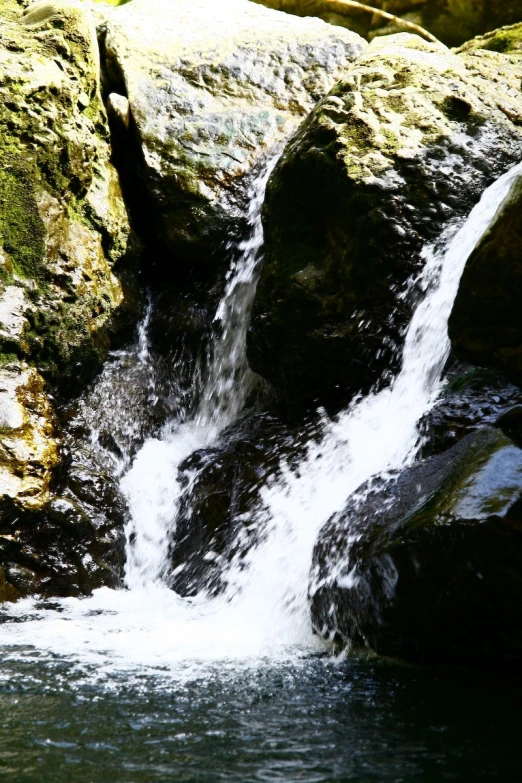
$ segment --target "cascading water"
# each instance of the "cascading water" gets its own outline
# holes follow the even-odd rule
[[[204,676],[210,662],[220,660],[220,667],[269,655],[271,659],[313,649],[317,643],[311,633],[306,596],[312,549],[320,527],[364,481],[413,462],[421,442],[418,421],[430,409],[441,390],[441,373],[449,351],[446,325],[465,262],[497,210],[515,177],[522,171],[522,165],[511,170],[488,189],[463,226],[439,243],[442,249],[426,248],[425,268],[419,280],[411,282],[425,291],[405,337],[402,368],[390,387],[356,401],[334,421],[325,422],[322,437],[311,444],[298,469],[282,464],[276,477],[261,490],[261,502],[250,523],[261,531],[259,542],[242,563],[231,562],[227,593],[213,600],[203,595],[183,600],[164,585],[166,547],[172,531],[180,489],[177,482],[177,466],[189,454],[216,441],[223,429],[234,420],[244,405],[251,383],[244,353],[247,318],[254,292],[256,271],[262,240],[260,208],[268,171],[257,184],[252,199],[250,239],[238,248],[223,299],[216,316],[216,330],[206,382],[198,411],[192,419],[167,425],[159,436],[146,442],[122,481],[133,514],[128,533],[127,591],[98,590],[90,600],[65,599],[60,602],[61,614],[46,613],[30,601],[21,601],[10,612],[26,621],[4,626],[4,644],[31,645],[39,655],[45,650],[95,665],[98,672],[108,675],[118,670],[144,667],[182,677]]]
[[[273,157],[253,185],[248,216],[248,238],[231,249],[232,262],[228,272],[225,290],[214,319],[214,337],[207,352],[200,400],[195,415],[184,422],[177,420],[169,422],[158,437],[147,442],[123,482],[123,487],[128,497],[132,518],[127,531],[127,539],[133,543],[127,549],[126,583],[131,589],[162,579],[168,566],[166,557],[181,491],[177,473],[179,464],[194,451],[212,445],[224,429],[235,420],[243,408],[256,379],[246,361],[246,336],[250,312],[254,297],[263,242],[261,212],[267,181],[278,157]]]

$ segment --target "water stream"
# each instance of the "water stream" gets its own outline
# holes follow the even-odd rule
[[[182,490],[178,480],[178,465],[194,451],[217,443],[222,432],[242,411],[255,380],[246,363],[245,339],[263,243],[260,215],[264,189],[273,161],[253,188],[247,240],[231,250],[231,262],[225,292],[214,319],[213,339],[203,364],[201,399],[193,416],[174,416],[156,437],[147,440],[129,466],[130,456],[120,462],[121,484],[130,504],[131,518],[128,527],[126,590],[99,589],[90,599],[63,599],[48,607],[28,598],[4,611],[2,634],[3,667],[0,682],[18,692],[25,670],[29,690],[49,686],[52,692],[76,693],[81,701],[94,686],[99,694],[128,689],[138,702],[143,689],[172,695],[172,686],[190,700],[193,683],[200,683],[197,699],[209,698],[217,732],[231,730],[220,725],[217,686],[243,694],[246,683],[265,677],[258,696],[278,703],[278,722],[284,713],[284,699],[273,696],[279,687],[298,689],[299,670],[311,693],[322,689],[326,677],[349,704],[349,685],[341,687],[327,664],[314,657],[326,648],[311,632],[307,596],[312,551],[319,529],[365,480],[412,463],[421,444],[419,422],[440,395],[442,373],[449,351],[447,323],[465,263],[522,168],[517,165],[489,188],[462,226],[452,226],[435,246],[425,248],[423,273],[410,283],[409,293],[420,297],[405,337],[401,369],[389,387],[356,400],[334,420],[323,419],[321,437],[312,441],[298,467],[283,463],[262,490],[248,525],[258,532],[257,543],[243,560],[230,562],[226,592],[213,600],[203,593],[189,600],[168,589],[168,543],[175,534],[176,512]],[[293,764],[291,774],[284,766],[254,779],[295,781],[358,780],[409,780],[407,769],[394,777],[375,766],[365,776],[358,765],[353,778],[340,776],[325,762],[324,770]],[[139,341],[127,357],[120,355],[111,370],[117,374],[131,354],[140,371],[151,371],[144,322]],[[131,770],[120,780],[207,780],[204,764],[192,776],[170,777],[173,767],[141,776]],[[168,720],[180,720],[178,747],[183,746],[184,724],[195,722],[195,711]],[[253,779],[239,768],[233,773],[225,766],[219,774],[242,782]],[[298,724],[302,717],[293,696],[288,702]],[[307,690],[302,703],[313,712],[314,697]],[[323,725],[324,743],[337,742]],[[132,411],[122,409],[118,415],[130,421]],[[364,688],[385,692],[372,684],[373,673]],[[297,755],[314,746],[310,737]],[[353,663],[349,679],[361,665]]]

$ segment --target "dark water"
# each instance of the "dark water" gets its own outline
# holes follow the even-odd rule
[[[521,683],[510,678],[466,672],[415,669],[373,659],[352,659],[339,662],[326,658],[311,658],[277,666],[263,665],[235,672],[215,670],[206,679],[185,684],[148,678],[116,679],[108,687],[77,673],[63,660],[24,663],[23,650],[18,661],[2,665],[0,751],[0,780],[16,783],[149,783],[179,781],[190,783],[274,781],[313,783],[332,781],[376,782],[517,781],[522,779],[519,760]]]

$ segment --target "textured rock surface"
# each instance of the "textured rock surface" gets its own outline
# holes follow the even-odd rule
[[[522,564],[522,450],[496,429],[486,428],[469,435],[449,451],[404,471],[396,480],[387,485],[361,488],[358,501],[354,499],[322,529],[315,549],[310,590],[315,631],[345,644],[363,645],[381,653],[416,661],[449,661],[467,664],[520,666],[522,659],[522,610],[520,579]]]
[[[449,322],[449,330],[453,348],[456,354],[475,364],[499,369],[518,385],[522,385],[522,321],[520,309],[522,292],[522,172],[515,181],[489,229],[467,262]]]
[[[457,46],[475,36],[505,25],[509,25],[522,20],[522,9],[519,0],[373,0],[367,4],[425,28],[447,45]],[[266,6],[299,15],[315,15],[330,23],[344,26],[370,38],[376,35],[394,34],[401,31],[396,24],[387,22],[377,15],[354,9],[342,13],[326,0],[253,0]]]
[[[37,589],[43,592],[83,592],[116,576],[101,562],[114,548],[104,544],[105,530],[97,530],[94,512],[77,506],[68,514],[60,493],[68,465],[48,388],[67,395],[81,388],[100,365],[107,352],[115,315],[124,303],[124,290],[113,267],[124,264],[135,251],[116,172],[110,162],[109,133],[99,88],[99,54],[94,23],[88,8],[77,0],[58,0],[27,5],[11,0],[0,0],[0,562],[5,586],[0,585],[0,594],[10,597]]]
[[[26,358],[62,387],[75,386],[91,373],[105,355],[112,315],[123,299],[121,284],[111,268],[126,255],[129,242],[129,227],[116,173],[110,163],[110,147],[105,115],[99,92],[99,57],[93,22],[87,9],[74,0],[34,4],[24,16],[16,0],[3,0],[0,56],[0,284],[1,351]]]
[[[136,0],[118,9],[104,8],[106,68],[115,92],[125,91],[129,101],[132,125],[142,151],[142,171],[165,242],[181,254],[200,261],[233,233],[245,212],[246,187],[259,161],[292,132],[318,99],[328,91],[339,75],[361,50],[365,42],[353,33],[326,25],[317,19],[297,20],[242,0],[230,0],[225,4],[207,0]]]
[[[411,302],[403,294],[408,277],[419,267],[421,246],[438,236],[448,221],[469,211],[487,185],[522,156],[522,98],[519,88],[522,66],[520,57],[482,50],[458,57],[441,46],[424,42],[415,36],[403,34],[374,41],[305,121],[287,147],[270,180],[265,205],[265,260],[257,293],[249,337],[249,358],[253,369],[268,379],[290,405],[347,397],[377,382],[385,370],[393,366]]]

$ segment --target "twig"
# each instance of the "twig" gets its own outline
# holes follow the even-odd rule
[[[436,43],[440,43],[438,39],[421,26],[405,20],[387,12],[359,2],[355,0],[323,0],[323,4],[342,15],[348,14],[350,10],[360,10],[377,15],[402,27],[412,30],[429,41]]]

